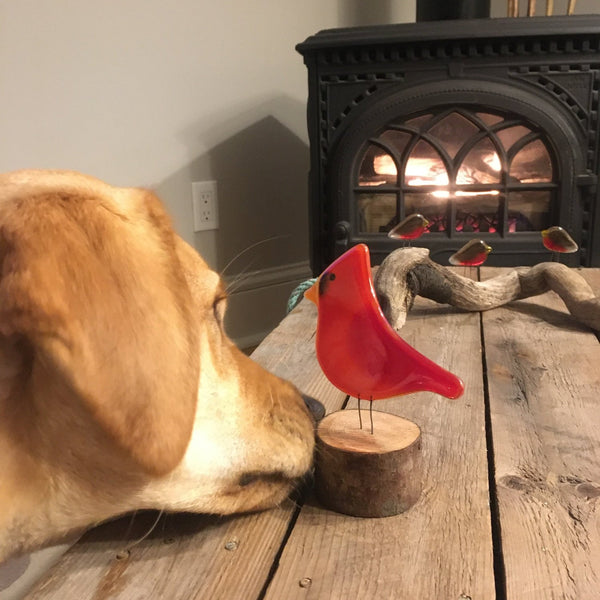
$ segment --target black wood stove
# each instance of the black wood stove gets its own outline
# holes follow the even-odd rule
[[[597,183],[599,168],[598,104],[600,81],[600,15],[439,21],[321,31],[297,46],[308,68],[309,84],[308,115],[311,161],[310,181],[311,265],[316,274],[351,245],[362,242],[369,245],[374,265],[402,243],[387,237],[387,232],[403,218],[418,211],[431,222],[429,230],[413,244],[429,248],[433,259],[445,265],[450,255],[472,238],[481,238],[494,248],[486,265],[528,265],[552,258],[541,242],[541,229],[560,224],[578,242],[580,250],[561,259],[569,265],[600,266],[600,208]]]

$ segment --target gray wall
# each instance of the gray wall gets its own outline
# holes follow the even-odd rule
[[[83,171],[119,185],[144,185],[156,188],[168,207],[179,233],[194,245],[213,267],[221,271],[236,255],[241,254],[226,270],[241,284],[240,273],[246,280],[233,299],[228,326],[232,335],[243,345],[255,342],[279,321],[284,314],[285,300],[296,282],[308,276],[307,191],[308,150],[306,128],[307,71],[293,46],[320,29],[341,26],[414,20],[414,2],[383,0],[256,0],[251,3],[240,0],[201,1],[127,0],[0,0],[0,172],[27,167],[67,168]],[[217,179],[221,228],[216,231],[192,233],[191,181]],[[269,237],[274,239],[244,253],[246,248]]]

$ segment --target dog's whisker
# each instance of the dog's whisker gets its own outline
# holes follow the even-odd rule
[[[225,290],[227,294],[231,294],[236,292],[246,280],[248,280],[251,275],[250,267],[254,264],[255,260],[252,260],[246,267],[243,271],[237,274],[231,281],[227,283]]]
[[[220,272],[221,276],[223,276],[229,267],[239,258],[249,251],[258,246],[278,239],[283,239],[289,237],[289,234],[280,234],[261,240],[252,244],[241,251],[230,260]]]
[[[138,511],[137,510],[132,513],[130,517],[128,526],[123,539],[123,542],[128,539],[131,534],[131,533],[135,519],[137,515]]]
[[[164,513],[164,511],[160,510],[155,520],[151,526],[139,539],[135,540],[126,546],[119,554],[128,554],[131,550],[133,548],[138,545],[146,539],[156,528],[160,520]]]

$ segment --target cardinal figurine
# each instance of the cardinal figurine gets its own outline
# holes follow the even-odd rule
[[[318,306],[316,342],[316,354],[323,372],[333,385],[350,396],[360,399],[376,400],[419,391],[431,391],[449,398],[456,398],[463,393],[464,386],[461,380],[421,354],[401,338],[386,320],[377,300],[371,276],[369,251],[366,245],[360,244],[350,249],[331,264],[320,276],[312,287],[304,295]]]

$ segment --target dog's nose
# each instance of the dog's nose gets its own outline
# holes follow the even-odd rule
[[[303,399],[305,403],[312,415],[316,422],[319,422],[325,415],[325,408],[323,404],[317,400],[309,396],[302,394]]]

